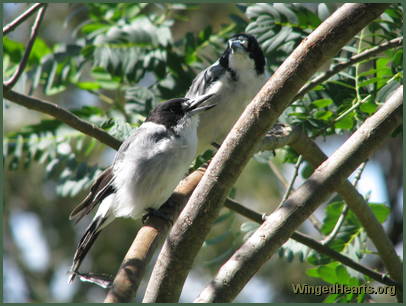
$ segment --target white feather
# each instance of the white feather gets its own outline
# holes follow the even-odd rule
[[[99,210],[108,211],[113,217],[129,217],[137,219],[146,213],[145,208],[159,208],[169,197],[180,180],[182,179],[193,159],[196,151],[197,141],[196,134],[197,118],[188,118],[178,124],[174,129],[180,136],[171,135],[170,138],[164,138],[155,143],[154,138],[154,134],[167,131],[165,126],[151,122],[144,123],[141,127],[146,129],[131,142],[130,146],[126,149],[124,158],[120,159],[114,166],[113,170],[114,176],[114,185],[118,191],[114,194],[114,200],[101,203]],[[107,209],[106,205],[111,205]]]
[[[216,142],[220,145],[244,110],[268,79],[268,73],[258,75],[255,69],[254,61],[245,54],[237,52],[229,56],[229,67],[237,73],[238,81],[233,81],[229,72],[222,75],[209,89],[206,93],[214,93],[215,97],[210,100],[210,103],[216,104],[216,107],[205,112],[200,115],[199,124],[197,132],[198,138],[198,145],[197,154],[200,154],[211,147],[211,143]]]

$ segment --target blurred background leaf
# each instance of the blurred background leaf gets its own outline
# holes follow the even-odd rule
[[[265,53],[270,74],[276,70],[297,45],[337,8],[339,4],[306,3],[208,4],[144,3],[89,3],[85,4],[50,4],[26,68],[15,90],[43,98],[70,110],[78,116],[123,140],[142,122],[156,104],[166,99],[183,96],[197,73],[215,61],[224,50],[227,38],[238,32],[247,32],[256,36]],[[5,167],[4,246],[4,302],[99,302],[104,299],[105,291],[90,284],[76,282],[72,287],[66,284],[68,270],[76,244],[91,216],[75,226],[68,221],[69,211],[81,200],[92,181],[112,160],[114,151],[58,121],[4,101],[4,126],[3,155]],[[310,91],[286,110],[280,120],[302,126],[309,136],[317,138],[318,144],[330,155],[367,117],[371,115],[403,81],[403,48],[394,48],[339,73]],[[338,282],[358,285],[371,280],[290,239],[258,273],[237,297],[236,302],[363,302],[367,297],[362,295],[332,296],[306,296],[292,294],[291,283],[324,284]],[[369,163],[359,184],[361,193],[369,197],[370,205],[379,221],[384,224],[394,244],[402,246],[402,166],[401,135],[396,135]],[[285,190],[280,174],[288,180],[299,155],[290,148],[285,147],[274,152],[260,152],[248,164],[230,196],[248,207],[261,213],[269,213],[277,206]],[[182,293],[181,302],[192,300],[225,261],[258,226],[225,208],[214,224]],[[102,234],[82,266],[83,270],[114,274],[140,225],[130,220],[121,220],[111,225],[108,233]],[[350,42],[329,64],[336,64],[381,43],[402,35],[403,10],[400,4],[393,4],[381,16]],[[356,217],[349,211],[337,236],[329,243],[329,247],[380,270],[382,266]],[[3,75],[6,80],[13,74],[23,56],[30,20],[3,38]],[[322,224],[320,233],[307,221],[300,230],[321,239],[331,231],[342,210],[343,202],[337,197],[314,213]],[[27,4],[7,3],[4,7],[4,25],[27,9]],[[314,170],[304,162],[295,188]],[[212,152],[208,151],[194,161],[194,169],[211,158]],[[389,297],[373,297],[378,301],[391,301]],[[144,279],[138,291],[143,292],[147,283]]]

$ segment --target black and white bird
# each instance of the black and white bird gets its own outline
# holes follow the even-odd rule
[[[73,281],[84,258],[102,229],[118,217],[128,217],[139,220],[148,210],[159,208],[170,196],[179,181],[183,178],[195,156],[197,144],[197,138],[198,114],[211,108],[216,104],[202,105],[205,101],[211,98],[213,94],[206,94],[189,98],[182,98],[174,99],[158,104],[140,127],[122,143],[111,166],[104,170],[92,186],[89,194],[71,213],[70,218],[78,221],[98,205],[100,205],[92,221],[79,242],[73,261],[69,282]]]
[[[262,87],[269,77],[265,66],[266,63],[264,55],[255,37],[251,35],[242,33],[232,36],[228,41],[227,48],[218,60],[213,64],[198,74],[193,81],[185,97],[191,98],[210,93],[216,95],[208,102],[216,105],[215,110],[210,110],[200,115],[200,122],[198,128],[198,138],[199,140],[197,152],[199,155],[211,147],[209,146],[214,143],[219,144],[223,141],[248,104]]]

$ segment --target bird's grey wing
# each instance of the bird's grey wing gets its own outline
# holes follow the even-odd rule
[[[168,135],[164,130],[160,130],[151,132],[141,125],[141,126],[134,131],[122,144],[116,154],[112,165],[114,168],[114,165],[122,160],[131,144],[136,144],[138,143],[141,147],[142,145],[141,144],[145,138],[150,138],[154,141],[157,142],[164,138],[168,137]]]
[[[98,176],[96,180],[91,187],[89,194],[86,197],[78,206],[74,208],[69,217],[70,220],[75,219],[75,222],[77,222],[85,216],[105,198],[116,191],[113,182],[114,177],[113,170],[114,164],[123,158],[125,152],[138,133],[140,129],[138,129],[133,132],[133,134],[126,139],[121,145],[115,156],[112,166],[107,168]]]
[[[186,96],[188,98],[194,97],[206,94],[211,85],[221,77],[226,71],[226,69],[218,63],[215,63],[198,74],[193,81],[192,84],[187,93]]]
[[[124,158],[125,153],[129,147],[131,143],[133,143],[137,138],[141,132],[141,131],[145,129],[142,125],[133,131],[131,135],[124,140],[116,154],[113,162],[112,164],[113,168],[115,164]]]
[[[145,129],[141,126],[132,133],[121,145],[115,156],[114,160],[111,166],[107,168],[98,176],[96,180],[91,187],[90,192],[82,202],[78,206],[74,208],[69,217],[70,220],[75,219],[75,222],[77,222],[91,211],[95,207],[99,204],[108,196],[116,191],[113,182],[114,178],[113,169],[115,164],[121,161],[124,157],[127,150],[132,143],[137,143],[137,138],[140,134]],[[156,138],[154,139],[158,141],[163,138],[168,136],[164,133],[159,133],[159,132],[149,136]]]
[[[105,198],[109,195],[115,192],[113,184],[113,176],[112,167],[110,166],[103,171],[97,178],[91,187],[90,192],[86,197],[79,205],[74,208],[69,217],[70,220],[75,219],[76,223],[86,215]]]

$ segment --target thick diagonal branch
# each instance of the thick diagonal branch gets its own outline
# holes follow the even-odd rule
[[[166,221],[158,217],[152,216],[142,228],[138,232],[123,261],[104,302],[109,303],[130,302],[136,294],[139,285],[144,275],[145,269],[156,249],[160,239],[165,238],[171,226],[170,222]],[[176,220],[181,211],[186,204],[190,196],[202,177],[206,168],[200,168],[187,177],[179,184],[171,197],[159,210],[173,220]],[[289,125],[277,124],[271,129],[258,147],[258,151],[273,150],[284,146],[295,141],[301,133],[301,129],[297,127],[292,129]]]
[[[391,277],[398,283],[402,283],[402,277],[403,265],[395,250],[393,245],[388,236],[386,235],[383,227],[376,218],[363,197],[347,179],[343,184],[336,186],[336,190],[360,221],[366,232],[374,244],[383,262]],[[294,150],[303,155],[304,159],[308,161],[315,169],[328,158],[310,138],[304,136],[298,138],[297,142],[292,142],[290,145]]]
[[[350,258],[340,253],[321,243],[309,236],[300,232],[295,231],[290,238],[320,253],[328,256],[333,259],[366,275],[377,281],[390,286],[396,285],[399,286],[395,281],[386,275],[372,270],[365,266],[356,262]],[[224,206],[246,217],[251,220],[261,224],[263,223],[263,219],[262,215],[250,209],[231,199],[227,199]]]
[[[365,26],[381,14],[388,5],[384,4],[346,4],[341,7],[302,42],[299,46],[283,63],[248,106],[231,131],[228,135],[210,164],[201,181],[193,193],[187,205],[180,215],[174,227],[166,240],[156,263],[143,302],[174,302],[178,300],[183,284],[195,258],[214,220],[217,216],[225,200],[228,193],[246,164],[255,151],[256,147],[267,131],[274,123],[308,79],[328,60],[334,56],[339,50]]]
[[[294,192],[282,206],[273,212],[259,228],[232,256],[220,269],[213,281],[203,290],[196,302],[231,302],[249,280],[258,270],[311,214],[352,172],[373,153],[402,121],[402,111],[403,89],[401,86],[374,116],[366,120],[362,126],[328,159],[315,170],[311,177]]]

